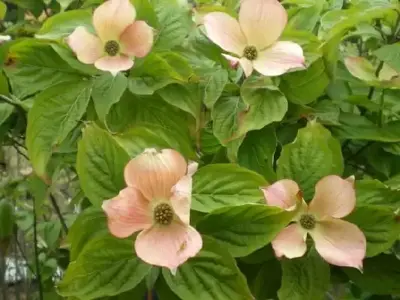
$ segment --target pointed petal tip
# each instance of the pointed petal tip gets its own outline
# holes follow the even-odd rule
[[[317,222],[316,228],[310,232],[315,244],[316,249],[323,259],[329,263],[335,266],[356,268],[362,272],[363,266],[363,261],[366,255],[366,238],[363,232],[355,225],[349,222],[339,219],[332,218]]]
[[[190,161],[188,162],[187,175],[191,176],[195,175],[194,174],[198,169],[198,163],[194,161]]]
[[[297,196],[299,193],[300,189],[298,185],[295,181],[287,179],[283,179],[278,181],[267,187],[261,189],[264,194],[264,198],[267,205],[273,206],[277,206],[283,209],[288,210],[292,210],[296,207],[298,202],[297,200]]]
[[[154,154],[158,153],[158,150],[154,148],[145,148],[143,152],[144,153],[150,153]]]
[[[362,261],[359,266],[357,268],[363,275],[364,271],[363,266]]]
[[[356,176],[352,175],[347,178],[345,180],[352,184],[354,188],[355,182],[355,177]]]
[[[111,199],[103,201],[102,206],[101,204],[101,208],[105,211],[106,211],[108,206],[109,206]]]

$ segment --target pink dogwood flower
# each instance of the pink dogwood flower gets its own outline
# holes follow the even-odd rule
[[[190,213],[192,186],[192,176],[197,169],[197,163],[188,164],[180,153],[170,149],[165,149],[160,152],[154,149],[146,149],[143,153],[130,161],[125,168],[124,175],[127,186],[115,198],[103,202],[102,207],[108,217],[108,228],[113,235],[119,238],[125,238],[130,236],[134,233],[140,231],[135,242],[135,249],[138,256],[144,261],[152,265],[167,267],[173,271],[190,258],[196,256],[202,247],[202,237],[190,224]]]
[[[281,35],[287,23],[287,14],[283,6],[276,0],[243,0],[239,12],[239,22],[228,14],[221,12],[213,12],[204,16],[204,23],[206,34],[210,40],[222,48],[222,49],[235,55],[235,56],[223,54],[229,61],[238,61],[243,69],[246,76],[250,76],[255,68],[260,73],[266,76],[279,76],[294,68],[304,68],[304,62],[305,60],[301,46],[293,42],[287,41],[277,41]]]
[[[134,63],[132,57],[143,57],[147,55],[151,49],[153,42],[153,29],[143,21],[135,21],[136,11],[130,0],[108,0],[101,5],[94,11],[93,18],[93,24],[97,34],[96,36],[88,32],[86,28],[82,26],[77,27],[71,35],[67,38],[67,42],[71,48],[76,54],[79,61],[86,64],[94,64],[97,69],[110,72],[114,75],[121,71],[130,69]]]
[[[366,239],[363,233],[356,225],[340,219],[350,214],[355,207],[356,199],[353,176],[343,179],[335,175],[323,177],[316,185],[315,194],[309,205],[302,199],[301,192],[297,183],[292,180],[284,179],[262,189],[267,205],[277,206],[286,210],[292,210],[296,209],[297,200],[301,200],[301,206],[293,220],[294,222],[287,227],[273,240],[272,245],[277,257],[285,256],[290,259],[303,256],[306,251],[306,238],[309,233],[314,241],[316,250],[330,264],[346,267],[354,267],[362,270],[363,260],[366,253]]]

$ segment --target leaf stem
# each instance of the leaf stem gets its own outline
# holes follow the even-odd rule
[[[4,95],[0,94],[0,100],[2,100],[4,102],[16,107],[17,108],[25,112],[29,111],[28,110],[28,108],[23,105],[22,101],[17,101],[10,98]]]
[[[380,62],[375,72],[375,76],[378,77],[379,77],[379,75],[383,67],[384,63],[385,62],[381,61]],[[371,86],[369,90],[368,97],[369,100],[371,100],[375,91],[375,87],[373,87]]]
[[[53,207],[59,219],[65,233],[68,234],[68,226],[67,226],[57,202],[54,196],[50,193],[49,197]]]

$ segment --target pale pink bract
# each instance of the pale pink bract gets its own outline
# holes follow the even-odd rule
[[[67,43],[75,53],[79,61],[86,64],[94,64],[97,69],[110,72],[114,75],[121,71],[129,70],[134,65],[133,57],[144,57],[149,53],[153,44],[153,29],[143,21],[135,21],[136,15],[136,10],[129,0],[108,0],[94,10],[93,19],[93,23],[97,36],[90,33],[85,27],[81,26],[77,27],[71,35],[67,39]]]
[[[167,267],[173,272],[182,264],[192,257],[196,256],[202,247],[202,236],[190,224],[190,213],[192,186],[192,176],[197,169],[197,163],[187,163],[181,154],[172,149],[165,149],[159,152],[154,149],[146,149],[143,153],[130,161],[125,168],[124,174],[127,187],[111,200],[104,201],[102,207],[107,216],[109,230],[116,237],[125,238],[130,236],[137,231],[141,231],[138,235],[135,242],[135,249],[138,256],[144,261],[152,265]]]
[[[276,0],[242,0],[239,15],[238,21],[226,13],[220,12],[213,12],[204,16],[203,20],[206,33],[209,39],[226,51],[234,55],[223,54],[230,62],[239,62],[243,69],[246,76],[250,76],[255,68],[260,73],[266,76],[279,76],[294,68],[304,68],[304,64],[305,60],[301,46],[291,41],[278,41],[287,23],[287,13],[281,4]]]
[[[300,188],[296,182],[286,179],[278,181],[262,190],[266,201],[268,205],[279,207],[286,210],[297,210],[293,223],[280,232],[272,242],[273,249],[278,257],[284,256],[290,259],[303,256],[307,250],[306,241],[307,234],[310,234],[314,241],[316,249],[323,258],[331,264],[346,267],[352,267],[362,270],[363,260],[366,254],[366,239],[364,234],[356,225],[340,219],[350,214],[355,207],[356,199],[353,176],[345,179],[335,175],[323,177],[316,185],[315,194],[309,205],[302,199]]]

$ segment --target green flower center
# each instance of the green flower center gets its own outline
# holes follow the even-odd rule
[[[300,221],[299,222],[302,227],[307,230],[311,230],[315,228],[316,223],[316,219],[313,215],[309,214],[305,214],[300,217]]]
[[[244,50],[243,55],[244,57],[251,61],[256,59],[258,55],[258,52],[255,46],[246,46]]]
[[[174,216],[174,212],[172,208],[169,204],[163,203],[158,205],[154,208],[154,219],[157,224],[164,225],[168,225],[172,223]]]
[[[119,53],[120,49],[120,46],[118,42],[114,40],[110,40],[105,43],[104,50],[109,56],[115,56]]]

